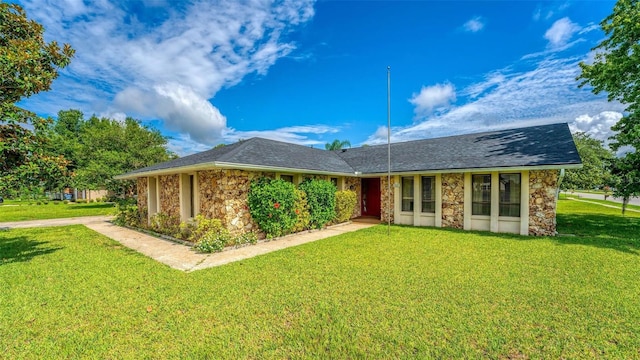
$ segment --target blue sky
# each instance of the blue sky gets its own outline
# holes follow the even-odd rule
[[[392,142],[566,121],[574,131],[585,131],[604,141],[611,133],[609,127],[621,117],[622,105],[577,87],[578,62],[593,59],[592,48],[605,37],[597,24],[612,11],[614,1],[320,1],[292,0],[272,1],[192,1],[151,0],[131,1],[34,0],[21,2],[30,17],[46,25],[46,39],[69,43],[78,51],[70,66],[61,72],[51,91],[26,99],[22,105],[42,115],[55,116],[59,110],[80,109],[87,115],[107,116],[120,119],[130,115],[170,136],[169,148],[182,156],[220,144],[258,136],[319,147],[335,139],[349,140],[354,146],[387,142],[387,66],[391,66],[391,106]]]

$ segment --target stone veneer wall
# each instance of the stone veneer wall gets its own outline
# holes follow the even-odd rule
[[[350,190],[355,192],[357,197],[357,202],[352,215],[352,218],[361,216],[361,179],[354,177],[345,177],[344,182],[345,186],[345,190]]]
[[[533,170],[529,172],[529,235],[550,235],[552,236],[556,234],[556,192],[558,185],[558,170]]]
[[[179,182],[180,178],[179,174],[173,174],[169,175],[165,175],[159,176],[159,181],[158,185],[160,190],[160,212],[161,212],[170,216],[180,217],[180,186]]]
[[[390,182],[391,186],[391,192],[389,195],[388,188],[387,176],[381,176],[380,179],[381,205],[380,203],[381,217],[382,222],[388,222],[390,217],[391,223],[394,223],[394,211],[395,203],[394,205],[395,178],[393,175]],[[387,213],[387,199],[390,199],[390,214]]]
[[[442,174],[442,227],[446,227],[462,229],[464,226],[464,174],[460,173],[451,173],[447,174]]]
[[[148,177],[137,178],[137,202],[138,210],[148,212]]]
[[[197,174],[200,197],[200,213],[206,217],[220,219],[225,227],[233,234],[238,234],[251,231],[259,231],[259,228],[251,217],[247,202],[248,194],[252,180],[262,177],[276,178],[274,173],[254,172],[239,170],[217,169],[213,170],[199,171]]]

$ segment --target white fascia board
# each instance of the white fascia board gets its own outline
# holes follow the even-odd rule
[[[484,172],[505,172],[514,171],[537,170],[549,170],[572,169],[578,169],[584,166],[581,164],[567,164],[563,165],[548,165],[528,166],[506,167],[479,168],[457,169],[419,170],[421,171],[399,172],[391,172],[392,175],[401,175],[399,176],[407,175],[426,174],[451,173],[464,173],[471,172],[475,173]],[[365,178],[368,177],[372,177],[387,176],[387,171],[382,173],[369,173],[359,176]]]
[[[356,173],[350,173],[332,172],[281,167],[264,166],[258,165],[221,162],[211,162],[194,165],[155,170],[137,173],[125,176],[121,175],[115,176],[114,179],[119,180],[135,179],[137,178],[151,176],[165,175],[190,172],[201,170],[205,170],[217,168],[226,169],[233,169],[255,171],[276,172],[285,173],[308,174],[344,176],[356,177]]]
[[[114,179],[119,180],[130,180],[142,177],[165,175],[190,172],[200,170],[210,169],[215,167],[215,163],[201,163],[201,164],[185,166],[181,167],[174,167],[170,168],[147,171],[128,175],[119,175],[114,177]]]
[[[275,172],[285,173],[308,174],[359,177],[364,178],[386,176],[388,172],[360,174],[360,172],[350,173],[332,172],[291,168],[232,163],[222,162],[211,162],[188,166],[169,168],[137,173],[129,175],[118,175],[113,178],[117,180],[131,180],[142,177],[175,174],[217,168]],[[391,172],[392,175],[407,175],[444,173],[487,172],[497,171],[501,172],[510,171],[543,170],[576,169],[582,168],[583,164],[566,164],[564,165],[549,165],[506,167],[483,168],[451,169],[425,170],[406,172]]]

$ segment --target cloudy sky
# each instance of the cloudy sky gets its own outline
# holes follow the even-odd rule
[[[609,127],[621,117],[622,106],[577,87],[578,63],[593,58],[591,49],[604,38],[598,23],[611,12],[614,1],[468,1],[324,1],[292,0],[270,1],[197,1],[145,0],[138,1],[20,0],[30,17],[45,25],[47,39],[71,43],[77,55],[54,83],[52,91],[29,98],[22,105],[43,115],[55,116],[59,110],[81,109],[85,114],[121,118],[132,116],[170,137],[170,149],[182,155],[256,136],[320,147],[334,139],[349,140],[354,146],[387,142],[387,66],[391,66],[391,106],[392,142],[541,124],[568,122],[574,131],[585,131],[604,141],[610,134]]]

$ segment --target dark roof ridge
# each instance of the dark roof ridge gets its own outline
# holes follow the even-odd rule
[[[250,143],[256,141],[256,139],[261,139],[257,137],[250,137],[252,138],[236,141],[238,142],[227,145],[223,146],[223,148],[229,146],[233,146],[233,148],[227,152],[221,155],[221,159],[222,157],[224,158],[231,157],[239,152],[242,148],[248,146],[246,145]]]

